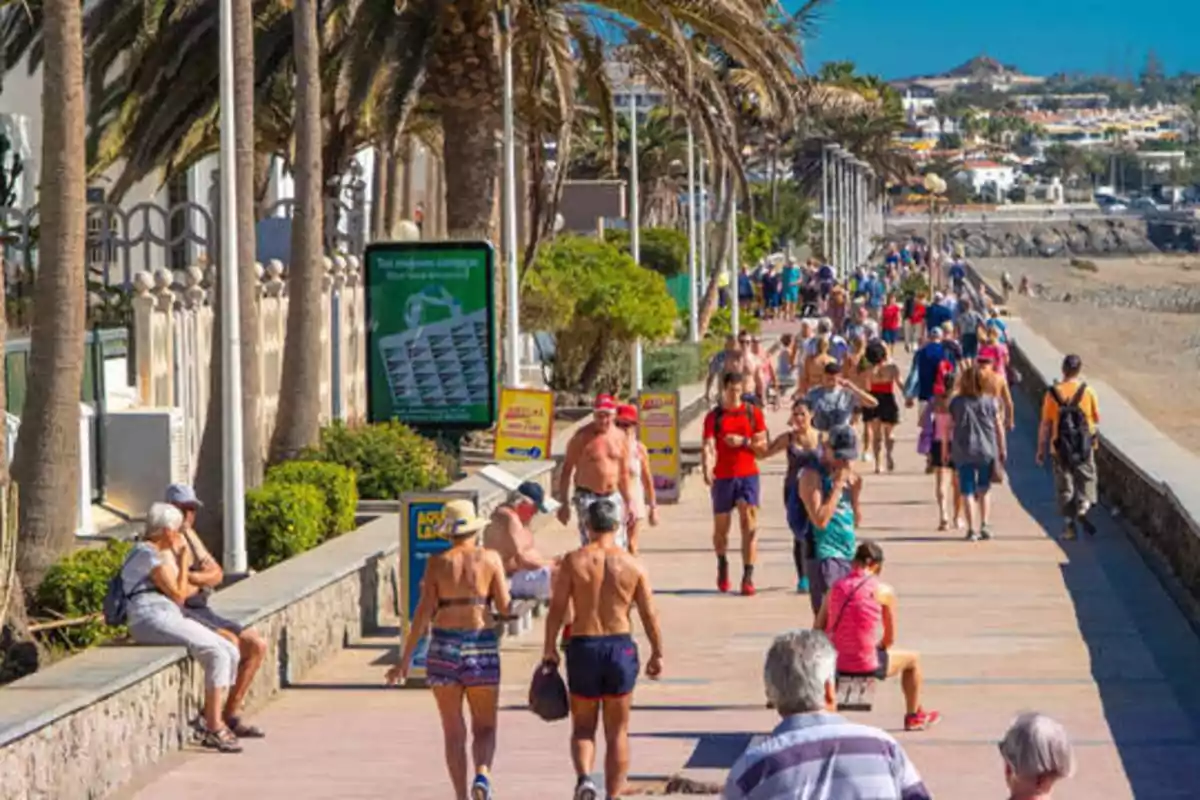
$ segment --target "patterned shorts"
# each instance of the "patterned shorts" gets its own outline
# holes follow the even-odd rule
[[[625,518],[625,508],[623,500],[619,492],[614,492],[608,495],[600,495],[585,489],[577,489],[572,501],[576,513],[581,545],[587,545],[590,541],[590,535],[587,529],[586,522],[587,510],[595,502],[602,499],[609,500],[615,503],[622,517],[622,522],[615,538],[618,545],[624,549],[628,549],[628,536]]]
[[[426,659],[426,681],[429,686],[441,686],[460,685],[465,687],[496,686],[500,680],[500,660],[497,634],[491,629],[472,631],[433,628]]]

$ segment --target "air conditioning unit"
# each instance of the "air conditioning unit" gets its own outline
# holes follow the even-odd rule
[[[165,490],[170,483],[190,483],[190,466],[185,434],[185,420],[181,409],[174,407],[113,410],[105,415],[104,467],[107,505],[136,519],[143,518],[150,505],[163,499]]]

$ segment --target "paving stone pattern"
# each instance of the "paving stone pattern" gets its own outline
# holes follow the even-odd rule
[[[885,577],[900,593],[899,645],[923,653],[927,705],[943,712],[945,721],[927,733],[904,733],[899,685],[880,686],[874,711],[853,718],[894,731],[939,799],[1006,797],[996,742],[1019,710],[1038,709],[1062,720],[1075,740],[1079,771],[1055,796],[1061,800],[1196,798],[1200,781],[1200,648],[1194,633],[1114,522],[1102,517],[1097,538],[1061,544],[1046,532],[1057,528],[1049,474],[1032,466],[1032,411],[1022,406],[1009,481],[995,490],[994,542],[970,544],[951,533],[937,533],[931,482],[915,452],[915,425],[910,413],[901,426],[896,474],[866,477],[862,536],[880,540],[888,556]],[[638,685],[631,742],[634,778],[651,779],[682,773],[699,780],[723,781],[727,769],[752,740],[773,728],[777,718],[764,707],[761,660],[774,634],[812,623],[807,598],[797,594],[781,497],[782,460],[766,463],[757,598],[716,594],[707,496],[701,480],[688,481],[681,504],[665,508],[661,527],[644,533],[644,556],[655,586],[666,638],[666,671],[663,680]],[[248,742],[243,756],[180,753],[122,796],[203,800],[250,791],[256,798],[403,798],[407,800],[440,800],[451,796],[442,763],[441,732],[432,699],[422,690],[384,690],[382,674],[396,656],[395,640],[379,639],[356,645],[316,669],[257,716],[270,738]],[[544,724],[525,709],[527,682],[540,652],[540,629],[505,645],[500,744],[494,775],[498,798],[570,798],[572,787],[567,723]],[[549,552],[570,546],[574,533],[550,521],[538,536]],[[783,430],[784,414],[768,414],[772,430]],[[683,434],[698,437],[699,420]]]

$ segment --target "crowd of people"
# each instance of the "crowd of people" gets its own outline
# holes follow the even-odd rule
[[[933,482],[938,531],[958,530],[970,543],[994,538],[990,487],[1005,480],[1010,438],[1018,424],[1012,388],[1022,381],[1000,309],[971,289],[965,263],[951,259],[943,279],[939,260],[915,245],[889,247],[877,268],[861,268],[840,280],[826,263],[766,265],[740,273],[736,293],[746,312],[788,328],[774,345],[743,329],[710,362],[705,393],[712,405],[702,422],[701,474],[710,494],[716,591],[732,592],[729,543],[736,521],[741,571],[738,593],[755,596],[759,512],[766,501],[759,462],[785,454],[782,501],[792,538],[797,593],[808,596],[813,628],[782,634],[770,646],[764,670],[767,700],[784,720],[770,735],[746,751],[731,770],[722,796],[730,800],[780,798],[928,798],[918,771],[891,735],[837,715],[839,680],[900,681],[906,731],[925,731],[942,717],[924,706],[922,656],[898,645],[898,591],[881,579],[887,557],[880,543],[859,537],[866,469],[883,476],[896,472],[896,431],[907,411],[918,428],[917,449]],[[468,500],[448,500],[442,532],[451,546],[427,562],[419,600],[399,661],[385,678],[403,683],[423,640],[426,678],[441,717],[447,767],[456,800],[492,800],[491,768],[497,747],[501,654],[496,624],[510,619],[515,599],[549,604],[540,670],[554,672],[565,662],[576,800],[618,797],[627,787],[631,702],[640,672],[655,679],[664,671],[664,638],[638,542],[660,519],[649,453],[638,437],[638,409],[604,393],[595,399],[592,419],[572,435],[550,499],[539,483],[526,481],[484,519]],[[190,486],[175,484],[148,511],[146,529],[114,580],[132,636],[138,643],[186,646],[204,669],[204,705],[194,724],[200,746],[224,753],[241,752],[239,740],[266,735],[242,717],[242,704],[268,649],[262,635],[212,610],[208,600],[225,576],[192,527],[201,503]],[[1064,542],[1097,532],[1088,512],[1096,502],[1099,403],[1077,355],[1069,355],[1041,404],[1035,459],[1052,467]],[[1014,800],[1044,798],[1075,769],[1069,740],[1060,724],[1040,714],[1023,714],[999,742],[1006,780]],[[552,557],[539,551],[531,526],[540,513],[578,526],[579,548]],[[789,406],[787,429],[771,435],[763,409]],[[606,748],[603,788],[592,777],[601,724]],[[632,632],[634,610],[650,647],[644,662]]]

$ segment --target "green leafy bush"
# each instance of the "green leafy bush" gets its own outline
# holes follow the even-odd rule
[[[329,512],[323,492],[313,485],[272,482],[246,493],[245,525],[247,549],[250,564],[254,569],[261,570],[313,548],[321,542],[329,527]]]
[[[399,422],[390,421],[352,427],[338,421],[322,430],[318,447],[306,453],[304,459],[338,464],[353,471],[356,477],[358,496],[367,499],[395,499],[405,492],[442,489],[449,484],[456,469],[452,459],[433,442]]]
[[[741,213],[738,218],[739,248],[742,265],[752,268],[772,252],[774,235],[772,229],[760,220],[751,221],[747,215]]]
[[[705,335],[707,339],[719,340],[723,344],[725,338],[732,334],[732,325],[731,308],[716,308],[711,318]],[[752,334],[761,333],[761,320],[751,313],[747,312],[743,309],[739,317],[740,328]]]
[[[316,487],[323,493],[329,513],[329,526],[326,537],[338,536],[353,529],[359,496],[354,470],[340,464],[318,461],[289,461],[271,468],[266,475],[266,482],[273,483],[304,484]]]
[[[639,244],[640,265],[669,278],[685,273],[688,267],[688,256],[689,244],[686,232],[670,228],[656,228],[641,228]],[[618,229],[608,229],[604,231],[605,241],[617,247],[626,253],[631,253],[630,231]]]
[[[522,292],[522,321],[532,329],[553,332],[556,342],[552,389],[589,392],[602,385],[620,385],[621,372],[628,369],[628,347],[639,337],[649,342],[660,341],[673,334],[676,307],[662,275],[641,267],[614,246],[594,238],[563,236],[541,250],[536,261],[526,274]]]
[[[104,598],[111,578],[120,570],[133,544],[111,539],[104,548],[89,548],[75,551],[54,564],[47,572],[37,591],[35,602],[39,616],[73,619],[95,614],[100,615],[88,622],[53,630],[52,637],[70,650],[81,649],[123,634],[124,627],[106,627],[102,614]]]
[[[644,379],[647,388],[651,390],[674,390],[703,379],[705,372],[705,363],[701,359],[701,347],[687,342],[648,350],[644,356]]]

